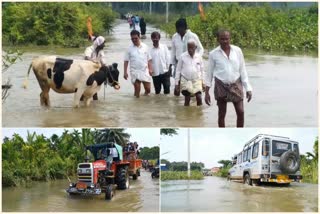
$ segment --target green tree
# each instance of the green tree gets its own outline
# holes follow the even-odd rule
[[[144,160],[150,160],[159,159],[159,147],[157,146],[153,147],[150,147],[152,148],[146,147],[142,147],[140,150],[139,157]]]
[[[98,143],[114,142],[122,146],[125,146],[128,141],[129,143],[130,136],[131,135],[127,133],[126,134],[125,129],[104,129],[100,130],[97,130],[96,141]]]
[[[175,128],[161,128],[160,130],[160,134],[162,135],[166,135],[170,136],[177,135],[178,133],[177,131],[179,130]]]
[[[218,163],[224,165],[221,167],[225,168],[229,168],[228,167],[232,166],[232,161],[230,160],[221,160],[219,161],[218,162]]]

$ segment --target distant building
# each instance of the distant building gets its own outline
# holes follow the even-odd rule
[[[213,167],[212,169],[211,167],[211,172],[214,173],[216,173],[220,171],[220,167]]]

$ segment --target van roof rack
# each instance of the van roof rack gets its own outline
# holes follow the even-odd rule
[[[244,148],[251,143],[259,138],[264,136],[269,137],[275,137],[279,138],[290,139],[289,137],[277,136],[278,135],[263,134],[259,134],[257,135],[246,143],[244,146]]]

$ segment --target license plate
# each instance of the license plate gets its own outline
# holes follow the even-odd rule
[[[277,179],[282,180],[288,180],[289,176],[288,178],[288,175],[279,175],[278,174]]]
[[[86,189],[87,187],[86,183],[80,182],[76,184],[76,188],[79,189]]]

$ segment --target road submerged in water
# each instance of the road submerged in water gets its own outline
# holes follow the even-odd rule
[[[149,171],[141,170],[141,176],[136,180],[130,179],[130,188],[126,190],[116,190],[114,198],[110,201],[106,201],[103,194],[99,196],[69,196],[65,191],[69,184],[68,180],[59,180],[47,182],[38,182],[34,184],[29,188],[2,188],[2,211],[5,212],[159,212],[159,179],[152,179]]]
[[[166,212],[318,212],[318,185],[314,184],[300,183],[292,183],[287,187],[276,185],[249,186],[241,183],[228,181],[224,178],[216,177],[205,177],[204,180],[193,180],[189,181],[185,180],[161,181],[161,211]]]
[[[183,107],[184,97],[174,97],[172,93],[168,96],[162,95],[155,95],[153,87],[151,96],[142,96],[138,99],[133,97],[133,87],[131,82],[123,79],[123,62],[124,54],[131,42],[129,35],[129,25],[124,21],[119,21],[111,35],[107,37],[105,52],[108,63],[118,62],[119,66],[121,87],[119,92],[107,86],[104,98],[104,90],[99,91],[99,101],[94,101],[90,107],[81,107],[77,109],[72,108],[73,100],[73,94],[60,94],[50,91],[51,109],[40,108],[40,88],[32,71],[29,78],[29,86],[27,90],[22,88],[23,83],[32,58],[42,55],[58,55],[66,58],[77,59],[83,58],[84,48],[75,49],[44,47],[27,48],[22,56],[22,60],[11,66],[7,72],[3,73],[3,80],[9,79],[13,86],[7,99],[2,108],[2,121],[3,127],[217,127],[217,107],[213,101],[212,107],[205,104],[201,107],[197,107],[194,99],[189,107]],[[277,56],[256,54],[247,56],[245,52],[247,69],[250,81],[253,86],[253,100],[249,103],[245,102],[245,126],[250,127],[316,127],[318,111],[317,104],[317,76],[318,58],[308,56]],[[233,106],[229,103],[226,121],[226,125],[233,128],[236,124],[236,116]],[[147,37],[144,41],[150,48],[152,45],[150,35],[156,28],[147,26]],[[161,42],[171,47],[171,40],[162,32]],[[174,87],[172,78],[171,92]],[[208,63],[205,59],[205,69]],[[213,91],[211,93],[213,99]]]

